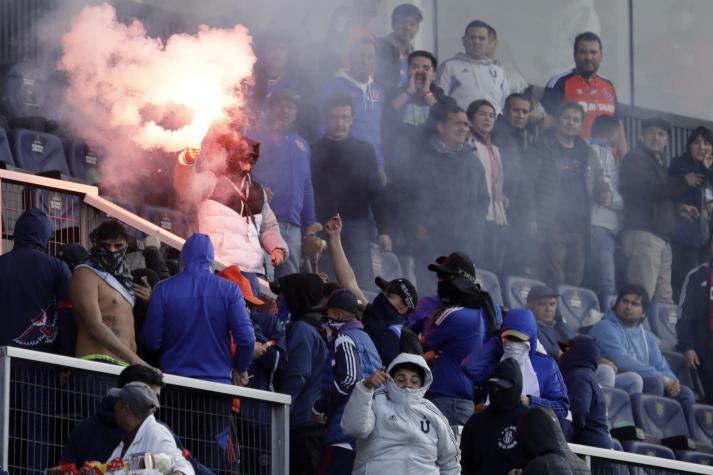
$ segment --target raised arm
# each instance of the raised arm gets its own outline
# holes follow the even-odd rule
[[[324,224],[324,230],[328,237],[328,244],[337,283],[342,287],[350,291],[360,300],[365,303],[368,301],[362,291],[359,287],[354,272],[349,263],[344,251],[341,240],[342,223],[341,217],[337,214]]]

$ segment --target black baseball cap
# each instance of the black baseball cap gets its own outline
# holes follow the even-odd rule
[[[509,389],[513,387],[513,382],[506,379],[494,377],[490,378],[486,381],[486,382],[490,384],[494,384],[499,386],[503,388],[504,389]]]
[[[435,264],[431,264],[427,267],[429,271],[455,276],[463,277],[471,283],[476,285],[476,274],[474,265],[472,261],[465,253],[459,252],[454,252],[446,256],[437,257]]]
[[[359,316],[362,312],[363,304],[352,292],[346,289],[339,289],[333,292],[325,304],[314,308],[316,310],[327,310],[331,308],[341,309],[355,316]]]
[[[418,300],[417,292],[413,284],[408,280],[404,278],[400,278],[388,281],[380,277],[376,277],[375,280],[376,285],[381,289],[399,295],[402,299],[404,303],[408,308],[410,312],[415,310]]]
[[[532,288],[529,292],[527,296],[527,302],[528,304],[537,300],[548,297],[559,297],[559,294],[555,290],[550,287],[546,285],[539,285]]]

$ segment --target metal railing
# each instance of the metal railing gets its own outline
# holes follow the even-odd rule
[[[44,469],[56,465],[61,456],[63,446],[78,422],[96,413],[107,389],[115,385],[115,378],[123,367],[12,347],[1,347],[0,352],[0,463],[11,473],[44,473]],[[288,474],[289,396],[281,394],[181,377],[167,374],[164,379],[157,419],[168,426],[196,459],[215,473],[245,473],[283,475]],[[250,402],[251,411],[234,412],[233,398],[239,398],[243,408]],[[229,428],[222,441],[211,437],[222,427]],[[261,405],[272,415],[269,420],[257,416]]]
[[[575,444],[569,444],[571,451],[583,457],[591,469],[593,475],[608,474],[616,475],[653,474],[661,475],[666,474],[713,474],[713,467],[650,456],[617,451]]]

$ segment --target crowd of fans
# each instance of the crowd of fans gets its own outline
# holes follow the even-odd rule
[[[642,326],[651,299],[668,302],[680,297],[679,346],[689,366],[699,369],[708,402],[713,399],[710,244],[713,134],[701,126],[690,135],[685,154],[666,165],[664,154],[672,127],[661,117],[643,121],[640,142],[628,150],[613,84],[597,73],[604,54],[601,38],[587,31],[574,40],[574,68],[551,79],[540,99],[522,78],[502,66],[496,58],[497,31],[482,20],[470,21],[463,33],[464,52],[440,63],[431,52],[413,49],[423,14],[408,3],[393,9],[391,34],[377,39],[364,27],[370,19],[355,1],[356,13],[331,34],[330,50],[306,71],[294,67],[289,38],[274,35],[261,39],[248,103],[256,119],[247,130],[214,127],[201,148],[181,152],[172,184],[198,226],[182,249],[179,268],[171,269],[155,236],[138,242],[117,220],[106,220],[91,233],[92,249],[67,244],[56,259],[45,253],[52,225],[40,209],[28,209],[14,225],[14,250],[0,257],[0,303],[6,316],[0,343],[126,366],[136,374],[108,393],[93,423],[77,425],[63,452],[62,461],[78,464],[144,451],[154,442],[175,455],[174,473],[201,473],[203,464],[243,473],[267,473],[264,458],[245,450],[239,469],[225,447],[189,447],[210,459],[185,461],[177,438],[154,418],[163,373],[290,394],[290,472],[294,474],[407,473],[584,473],[588,470],[568,449],[564,440],[611,449],[602,385],[678,399],[689,424],[693,424],[694,391],[679,382],[661,353],[655,336]],[[578,335],[558,316],[556,288],[562,284],[591,286],[606,304],[604,316],[584,335]],[[525,308],[503,309],[478,285],[476,266],[500,274],[531,276],[547,283],[530,289]],[[198,444],[212,445],[218,433],[230,432],[231,400],[212,407],[212,434],[196,424],[187,428]],[[372,256],[376,247],[397,254],[403,275],[390,281],[374,276]],[[244,400],[240,408],[248,426],[270,425],[270,410]],[[217,155],[227,157],[221,170],[211,165]],[[214,259],[231,266],[215,275]]]

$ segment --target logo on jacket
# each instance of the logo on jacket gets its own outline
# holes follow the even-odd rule
[[[371,90],[371,100],[374,102],[378,102],[382,100],[381,92],[377,89],[373,88]]]
[[[490,74],[493,79],[497,79],[498,75],[498,74],[497,70],[493,68],[489,68],[489,72]]]
[[[300,150],[301,152],[305,152],[306,148],[304,143],[299,139],[295,139],[295,143]]]
[[[517,442],[515,438],[516,426],[510,425],[505,428],[501,433],[498,439],[498,445],[501,449],[505,450],[509,450],[517,446]]]
[[[430,432],[430,421],[424,418],[424,419],[420,421],[420,428],[423,433],[426,434]]]
[[[23,346],[36,346],[43,343],[53,343],[57,335],[56,318],[56,313],[51,322],[45,310],[41,310],[31,322],[30,326],[18,337],[13,340],[16,344]]]

